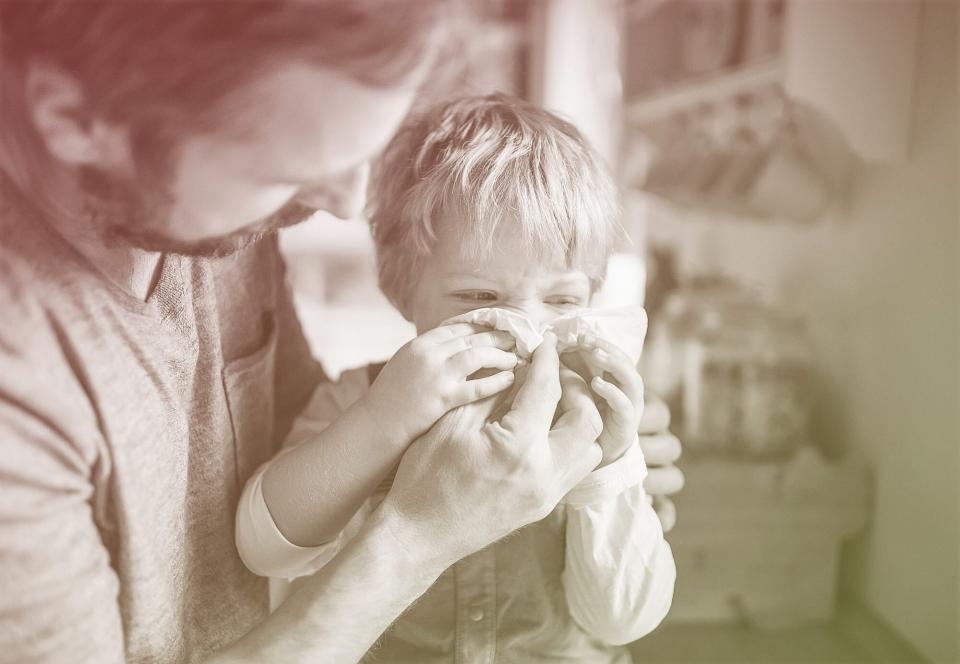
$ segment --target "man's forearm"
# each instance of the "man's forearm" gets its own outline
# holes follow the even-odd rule
[[[403,525],[388,510],[376,510],[359,534],[331,562],[312,577],[284,602],[270,617],[239,640],[209,660],[209,664],[252,662],[357,662],[375,641],[406,608],[425,592],[449,563],[424,546],[421,553],[399,543],[393,533]]]

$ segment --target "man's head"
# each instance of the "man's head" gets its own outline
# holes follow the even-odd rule
[[[100,232],[122,236],[143,247],[197,253],[225,252],[262,232],[300,220],[319,208],[344,217],[357,212],[363,199],[368,162],[386,142],[407,111],[434,50],[442,0],[335,0],[137,1],[15,0],[0,5],[2,31],[0,166],[17,187],[49,213],[77,216]],[[63,203],[67,190],[73,190],[70,204]]]
[[[405,123],[385,151],[373,183],[371,220],[376,247],[381,288],[396,307],[422,330],[469,309],[493,306],[517,310],[538,323],[575,308],[584,307],[603,279],[608,255],[620,234],[616,189],[607,171],[573,125],[529,103],[502,95],[463,98],[437,105]]]

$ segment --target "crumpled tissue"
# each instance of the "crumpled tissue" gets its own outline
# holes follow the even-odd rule
[[[549,330],[558,337],[558,351],[562,353],[575,347],[583,336],[589,334],[614,344],[627,353],[635,363],[639,361],[647,328],[647,315],[642,307],[625,307],[606,309],[582,309],[562,315],[540,328],[523,315],[510,310],[498,308],[483,308],[474,310],[447,320],[444,324],[467,322],[508,332],[516,339],[517,355],[527,359],[543,341],[543,333]]]

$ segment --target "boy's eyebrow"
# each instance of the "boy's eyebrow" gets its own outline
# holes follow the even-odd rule
[[[443,277],[459,277],[476,278],[486,280],[490,280],[485,277],[479,272],[458,272],[451,271],[443,273]]]
[[[589,284],[589,277],[583,273],[578,273],[574,274],[569,274],[561,276],[552,281],[551,284],[555,287],[569,285],[580,285],[585,282]]]

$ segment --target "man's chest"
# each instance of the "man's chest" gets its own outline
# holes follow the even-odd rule
[[[148,652],[156,639],[202,648],[243,631],[266,611],[266,585],[247,571],[237,556],[233,540],[234,512],[244,481],[277,450],[275,415],[278,333],[274,287],[283,287],[275,273],[261,269],[251,275],[241,272],[251,266],[238,263],[219,273],[208,263],[183,260],[166,267],[158,283],[153,307],[137,313],[103,310],[99,321],[76,350],[84,356],[86,390],[96,416],[100,452],[93,482],[94,515],[120,582],[120,598],[132,653],[139,643]],[[261,283],[248,288],[253,276]]]

